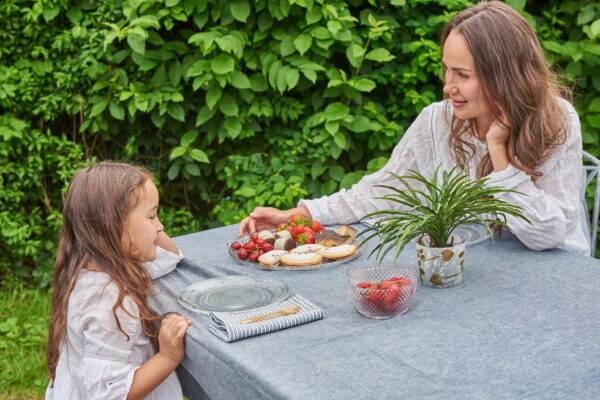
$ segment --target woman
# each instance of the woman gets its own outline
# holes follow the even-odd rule
[[[240,225],[239,234],[272,227],[287,220],[291,214],[299,213],[318,220],[323,224],[354,223],[370,212],[395,207],[377,198],[386,194],[386,190],[375,186],[395,184],[391,172],[403,176],[411,168],[429,177],[438,163],[448,170],[457,165],[468,169],[472,177],[489,177],[489,184],[516,190],[525,194],[504,193],[499,196],[504,200],[523,207],[533,226],[509,216],[508,227],[529,249],[538,250],[557,248],[588,255],[591,247],[583,225],[580,197],[583,182],[581,133],[578,116],[570,103],[560,96],[569,98],[570,93],[558,83],[555,76],[547,67],[538,38],[526,20],[509,6],[498,1],[480,3],[457,14],[443,30],[441,41],[445,80],[443,89],[445,100],[426,107],[413,123],[395,148],[389,161],[380,171],[365,177],[351,188],[314,200],[301,200],[297,208],[284,211],[266,207],[257,207]]]

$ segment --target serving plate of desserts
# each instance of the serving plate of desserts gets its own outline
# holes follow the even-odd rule
[[[360,252],[355,242],[357,230],[344,224],[333,229],[324,227],[317,221],[312,221],[305,217],[297,218],[293,216],[289,224],[282,224],[275,230],[265,230],[228,244],[229,255],[242,264],[266,270],[312,270],[332,267],[352,260],[359,256]]]

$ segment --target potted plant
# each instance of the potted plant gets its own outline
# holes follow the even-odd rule
[[[395,260],[408,243],[415,239],[419,270],[419,279],[424,285],[434,287],[450,287],[459,284],[462,280],[464,268],[465,239],[452,234],[459,225],[474,223],[483,225],[491,234],[491,224],[506,226],[506,215],[512,215],[531,223],[523,213],[523,209],[495,197],[497,193],[516,191],[485,184],[490,178],[471,179],[467,172],[456,167],[449,171],[440,172],[439,165],[429,180],[417,171],[410,170],[410,175],[400,176],[392,174],[400,184],[401,188],[384,185],[377,186],[389,189],[390,194],[378,198],[400,204],[401,210],[383,210],[366,215],[364,219],[379,216],[383,216],[370,227],[359,234],[366,236],[361,245],[376,237],[380,240],[369,256],[376,254],[380,261],[391,251],[395,250]],[[411,186],[411,181],[417,184]]]

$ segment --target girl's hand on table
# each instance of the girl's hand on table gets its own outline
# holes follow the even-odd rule
[[[178,364],[184,359],[184,337],[191,321],[184,317],[183,316],[173,315],[162,320],[158,338],[159,342],[159,354]]]

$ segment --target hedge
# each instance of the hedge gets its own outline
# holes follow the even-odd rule
[[[163,206],[161,216],[173,235],[237,222],[258,204],[290,208],[299,198],[323,196],[352,185],[364,175],[381,168],[408,125],[425,106],[441,98],[439,33],[444,23],[459,10],[474,3],[462,0],[369,1],[343,0],[126,0],[122,1],[3,0],[0,9],[0,97],[0,279],[25,278],[37,286],[47,285],[59,228],[61,201],[70,175],[92,159],[130,160],[147,166],[155,172]],[[574,87],[587,152],[600,156],[600,75],[596,74],[600,63],[600,5],[583,1],[515,1],[508,1],[535,26],[550,60],[564,72],[566,82]]]

